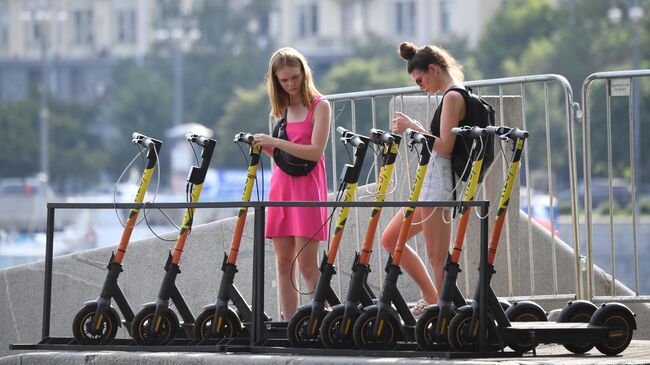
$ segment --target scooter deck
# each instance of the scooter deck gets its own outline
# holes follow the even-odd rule
[[[534,339],[535,343],[554,343],[558,344],[567,343],[574,343],[578,340],[582,342],[600,342],[615,334],[618,330],[614,328],[603,326],[590,325],[586,323],[531,322],[512,322],[510,327],[503,327],[499,329],[504,337],[512,339],[521,338],[520,336],[527,336]]]

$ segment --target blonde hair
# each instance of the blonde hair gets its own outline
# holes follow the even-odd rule
[[[313,98],[322,94],[316,88],[313,81],[311,70],[305,57],[299,52],[293,48],[289,47],[283,47],[274,52],[269,62],[267,77],[267,91],[269,96],[271,107],[271,115],[277,118],[281,118],[285,109],[290,103],[290,97],[281,86],[276,73],[284,67],[300,67],[303,75],[303,82],[300,89],[303,105],[310,109]]]
[[[437,46],[428,45],[418,48],[412,42],[402,42],[399,51],[401,57],[407,61],[407,70],[409,74],[415,69],[426,71],[430,64],[438,65],[441,69],[447,72],[459,82],[464,82],[464,74],[461,66],[453,56],[446,50]]]

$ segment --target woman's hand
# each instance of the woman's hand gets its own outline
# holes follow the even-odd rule
[[[425,131],[421,124],[419,122],[400,112],[395,112],[395,117],[392,121],[392,133],[401,133],[405,131],[405,130],[409,128],[420,131]]]
[[[259,133],[254,135],[253,145],[255,146],[259,146],[263,148],[273,148],[277,147],[278,141],[279,139],[268,135],[263,133]]]

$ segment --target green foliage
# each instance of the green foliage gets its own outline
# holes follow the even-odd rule
[[[511,76],[504,68],[504,63],[511,61],[518,62],[519,57],[534,39],[547,37],[556,27],[558,15],[554,13],[552,0],[519,0],[505,2],[503,8],[499,10],[487,26],[479,41],[476,53],[479,66],[488,78]]]
[[[235,89],[234,96],[225,106],[225,113],[216,123],[216,133],[219,139],[225,144],[232,140],[234,135],[239,132],[260,133],[269,133],[268,126],[270,105],[264,84],[260,84],[256,89]],[[222,149],[224,150],[215,156],[215,164],[219,166],[230,167],[242,167],[242,161],[239,149],[232,147]]]
[[[57,190],[64,190],[70,186],[77,186],[84,182],[88,182],[98,178],[99,171],[104,162],[101,153],[101,145],[92,142],[98,139],[87,127],[93,120],[96,110],[94,104],[86,105],[55,100],[50,100],[49,109],[50,109],[48,147],[50,182]],[[33,98],[17,103],[0,106],[0,127],[3,131],[0,141],[0,176],[4,177],[33,175],[40,171],[40,122],[38,112],[39,104]]]

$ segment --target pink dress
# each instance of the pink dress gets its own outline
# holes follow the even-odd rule
[[[328,238],[328,227],[325,223],[328,215],[328,207],[267,207],[266,231],[264,235],[268,238],[290,236],[314,237],[314,240],[322,241]],[[322,156],[315,167],[308,175],[296,177],[286,174],[276,166],[271,177],[269,201],[327,201],[327,180],[324,155]],[[294,122],[288,121],[286,129],[289,140],[294,143],[310,145],[313,127],[312,117],[316,106],[322,97],[316,97],[313,102],[305,120]]]

